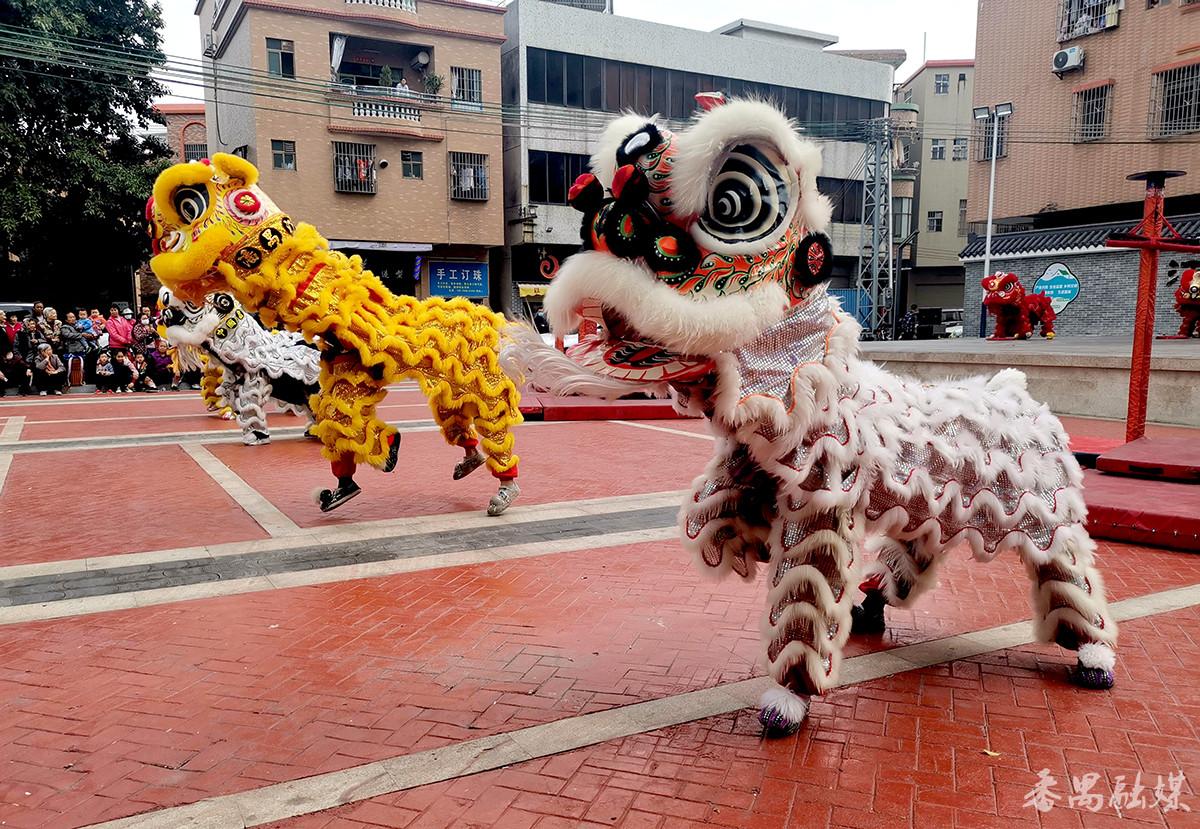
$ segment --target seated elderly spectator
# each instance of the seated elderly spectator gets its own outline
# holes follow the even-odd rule
[[[64,323],[59,330],[59,343],[58,352],[63,359],[73,385],[79,385],[83,383],[84,361],[89,350],[89,346],[83,335],[76,326],[77,320],[74,312],[68,312]]]
[[[61,395],[67,383],[67,375],[65,367],[61,359],[54,352],[49,342],[43,342],[38,345],[38,353],[33,366],[33,382],[40,396],[45,396],[51,392],[56,395]]]
[[[158,339],[153,350],[148,353],[146,357],[150,375],[156,385],[160,388],[169,387],[173,390],[178,390],[180,377],[176,371],[174,355],[164,339]]]
[[[17,334],[14,344],[14,349],[28,365],[32,365],[37,356],[38,346],[46,341],[35,319],[31,317],[25,320],[22,328]]]
[[[0,361],[0,396],[5,396],[9,389],[23,395],[29,393],[32,380],[32,371],[19,354],[10,349],[4,352]]]
[[[46,342],[50,343],[56,353],[61,353],[59,339],[60,333],[63,323],[58,318],[56,309],[52,307],[45,307],[43,316],[38,321],[38,327],[42,334]]]

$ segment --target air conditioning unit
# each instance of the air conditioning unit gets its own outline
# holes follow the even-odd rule
[[[1052,62],[1052,72],[1061,78],[1066,72],[1083,69],[1085,56],[1082,47],[1073,46],[1058,51],[1054,54]]]

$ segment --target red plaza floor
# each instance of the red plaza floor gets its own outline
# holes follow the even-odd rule
[[[420,752],[431,758],[500,735],[532,734],[543,723],[586,724],[643,704],[721,688],[760,676],[758,632],[763,583],[713,582],[696,573],[663,519],[639,539],[617,522],[687,486],[712,450],[699,423],[680,421],[527,424],[518,433],[524,495],[508,516],[489,526],[478,517],[494,483],[482,473],[458,484],[449,479],[456,452],[442,444],[417,393],[403,388],[390,394],[384,416],[406,424],[400,469],[390,477],[363,470],[364,495],[330,516],[315,509],[309,491],[330,482],[316,445],[283,435],[268,447],[243,447],[234,425],[204,414],[196,394],[0,401],[0,739],[0,826],[73,828],[142,815],[150,826],[242,826],[243,820],[189,824],[184,807],[218,806],[235,794],[264,805],[289,781],[290,815],[244,824],[285,827],[1012,827],[1200,827],[1200,597],[1157,611],[1156,599],[1200,585],[1200,557],[1125,544],[1101,544],[1100,563],[1111,599],[1142,608],[1123,625],[1116,690],[1084,693],[1063,681],[1070,656],[1053,646],[1021,645],[893,673],[827,694],[797,736],[766,741],[749,707],[663,726],[649,720],[629,734],[415,786],[396,770],[382,794],[345,784],[332,804],[322,796],[334,772],[354,776]],[[944,564],[938,589],[908,610],[889,610],[887,634],[851,640],[848,657],[898,652],[1028,620],[1028,583],[1019,561],[974,563],[963,552]],[[430,554],[400,573],[342,567],[343,551],[394,542],[384,521],[418,518],[431,533],[506,527],[518,540],[470,563]],[[200,560],[189,587],[155,587],[176,559],[198,557],[201,547],[217,556],[268,555],[231,579]],[[6,586],[82,573],[77,598],[7,599]],[[275,578],[294,557],[327,545],[331,575],[302,586]],[[1072,419],[1066,423],[1082,449],[1120,439],[1112,423]],[[545,522],[576,506],[596,518],[568,545]],[[1047,812],[1025,805],[1043,770],[1055,780]],[[134,592],[113,586],[123,567],[148,580]],[[264,506],[242,508],[229,480],[260,495]],[[207,451],[226,474],[215,476],[193,456]],[[281,515],[294,529],[262,522],[264,513]],[[296,427],[298,419],[279,416],[274,428]]]

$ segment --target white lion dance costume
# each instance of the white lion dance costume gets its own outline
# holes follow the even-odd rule
[[[1116,631],[1083,522],[1082,476],[1060,422],[1026,393],[1023,375],[1011,369],[992,377],[928,385],[895,376],[858,357],[859,326],[827,294],[829,201],[816,191],[820,149],[797,136],[783,115],[766,104],[701,94],[703,112],[685,132],[674,134],[642,117],[622,116],[605,131],[591,168],[571,189],[571,203],[584,212],[584,251],[566,262],[549,289],[545,305],[557,335],[589,321],[600,331],[563,356],[529,335],[505,354],[508,364],[548,391],[617,395],[639,388],[671,393],[679,409],[708,417],[717,451],[679,514],[684,543],[705,571],[750,579],[758,562],[769,563],[769,595],[763,622],[763,653],[775,687],[764,695],[760,718],[769,731],[792,731],[807,714],[807,697],[835,686],[844,645],[851,632],[882,631],[884,603],[903,606],[934,585],[936,564],[951,547],[965,541],[982,561],[1011,549],[1021,556],[1031,578],[1037,636],[1079,652],[1072,679],[1087,688],[1112,687]],[[851,608],[856,584],[867,592],[862,607]]]
[[[319,390],[320,354],[297,333],[268,331],[228,293],[209,293],[200,307],[183,300],[164,287],[160,290],[159,303],[162,313],[159,324],[160,334],[171,344],[176,346],[180,365],[184,370],[207,369],[202,354],[215,361],[223,368],[221,384],[216,391],[219,404],[231,407],[242,430],[242,442],[250,446],[270,443],[265,407],[273,399],[284,411],[307,415],[310,426],[314,418],[308,400]]]

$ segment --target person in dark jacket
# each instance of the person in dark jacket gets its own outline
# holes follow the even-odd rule
[[[0,382],[0,396],[5,396],[9,388],[22,395],[29,393],[32,377],[32,372],[19,354],[10,349],[3,352],[3,358],[0,362],[0,374],[3,378]]]
[[[46,341],[35,319],[31,317],[25,320],[23,327],[18,333],[14,342],[14,351],[21,356],[22,360],[28,365],[32,365],[37,356],[38,346]]]

